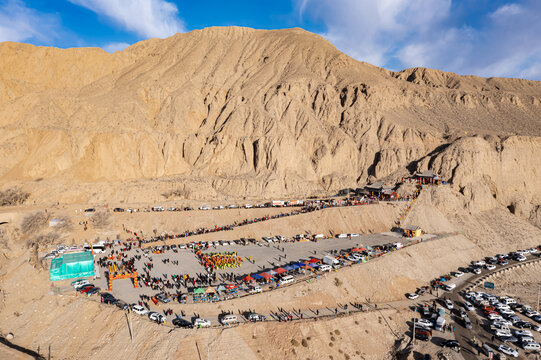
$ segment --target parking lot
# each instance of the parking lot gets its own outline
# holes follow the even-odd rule
[[[452,291],[444,292],[440,291],[441,298],[436,300],[432,296],[426,295],[416,300],[417,304],[433,304],[438,308],[445,311],[445,319],[454,329],[453,333],[432,330],[429,338],[424,339],[437,346],[438,351],[442,351],[442,345],[454,346],[445,350],[454,358],[474,359],[487,358],[492,350],[494,358],[504,355],[508,357],[525,357],[532,354],[539,354],[539,344],[541,340],[541,317],[535,310],[531,310],[532,304],[521,304],[517,301],[496,290],[485,289],[476,285],[479,280],[494,272],[530,262],[540,261],[536,254],[518,254],[514,257],[498,259],[497,263],[506,264],[492,267],[490,263],[482,265],[483,269],[480,274],[469,272],[448,281],[457,285]],[[437,315],[422,316],[430,322],[430,327],[436,327]],[[430,348],[417,339],[419,348],[425,350]],[[445,299],[453,305],[451,310]],[[471,265],[479,267],[479,261]],[[454,339],[458,343],[447,342]],[[469,268],[460,268],[463,272]],[[468,318],[471,325],[466,325]],[[424,336],[419,335],[419,340]]]
[[[235,252],[244,260],[241,266],[229,268],[216,272],[217,279],[210,284],[217,285],[226,281],[221,275],[233,275],[236,280],[245,275],[264,271],[297,261],[308,260],[313,257],[320,258],[330,252],[364,246],[368,247],[401,241],[401,236],[396,233],[385,233],[356,236],[349,238],[332,238],[313,241],[266,243],[259,241],[255,244],[241,245],[233,245],[210,247],[201,252],[205,253],[220,252]],[[154,254],[148,249],[133,248],[125,253],[127,259],[138,255],[141,259],[135,259],[135,268],[141,273],[145,263],[152,262],[153,266],[150,276],[163,278],[165,274],[169,280],[172,274],[180,275],[188,274],[193,278],[207,273],[192,250],[188,248],[175,251],[168,250],[160,254]],[[157,292],[149,287],[144,286],[134,289],[131,279],[123,279],[113,281],[113,295],[129,303],[137,302],[142,294],[152,296]],[[104,290],[107,290],[107,280],[103,275],[108,268],[100,268],[101,278],[95,280],[94,284]],[[104,254],[96,254],[96,259],[110,255],[110,249]],[[181,287],[178,291],[184,293],[189,290],[185,287]]]

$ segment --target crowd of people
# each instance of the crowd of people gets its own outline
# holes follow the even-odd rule
[[[228,268],[237,268],[241,266],[244,258],[238,256],[236,252],[231,252],[203,253],[199,248],[196,252],[197,257],[198,256],[202,266],[210,273],[212,273],[217,270],[222,270]]]

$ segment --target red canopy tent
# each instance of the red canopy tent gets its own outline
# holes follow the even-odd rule
[[[281,268],[274,269],[274,272],[276,272],[276,274],[280,274],[281,273],[286,272],[286,270],[280,267]]]
[[[253,281],[254,279],[248,275],[249,276],[244,277],[242,280],[245,282]]]
[[[263,277],[263,278],[267,280],[272,278],[273,276],[265,272],[258,274]]]
[[[355,248],[350,251],[355,252],[360,252],[365,251],[368,249],[364,248]]]
[[[316,258],[312,258],[307,262],[309,263],[313,263],[320,262],[321,260]]]
[[[224,287],[226,287],[226,289],[232,289],[237,288],[237,286],[233,284],[228,284]]]

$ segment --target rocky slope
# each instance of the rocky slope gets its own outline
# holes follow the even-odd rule
[[[541,82],[513,79],[486,79],[419,68],[393,72],[356,61],[341,53],[321,37],[299,29],[267,31],[227,27],[199,30],[162,40],[154,39],[138,43],[121,52],[109,54],[99,49],[58,49],[11,43],[0,43],[0,181],[4,186],[26,182],[30,188],[39,190],[32,200],[39,202],[51,194],[66,194],[80,186],[75,195],[66,197],[66,201],[89,200],[97,192],[122,193],[126,180],[158,186],[148,179],[160,179],[179,184],[194,198],[206,196],[294,196],[358,186],[376,178],[397,177],[421,167],[433,167],[461,184],[469,183],[478,175],[488,175],[492,193],[497,192],[505,204],[515,203],[513,195],[524,186],[534,189],[535,185],[520,185],[520,179],[532,176],[526,157],[513,157],[523,150],[533,153],[541,133]],[[110,190],[90,190],[97,183],[109,184]],[[537,211],[516,203],[515,208],[531,213]],[[471,168],[478,161],[490,161],[480,169]],[[503,145],[503,153],[495,147]]]

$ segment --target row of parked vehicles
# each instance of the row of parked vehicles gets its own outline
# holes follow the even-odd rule
[[[469,292],[464,295],[466,299],[463,307],[473,309],[473,306],[477,307],[489,321],[485,326],[486,330],[494,334],[496,338],[504,343],[497,349],[501,352],[514,357],[518,357],[518,351],[505,344],[511,343],[516,344],[526,351],[541,351],[541,345],[534,338],[532,331],[541,332],[541,326],[524,319],[517,315],[522,314],[538,323],[541,323],[541,314],[527,305],[521,305],[517,303],[515,299],[507,296],[498,296],[481,292]],[[490,351],[490,345],[486,345],[484,351],[488,354]]]
[[[100,294],[101,302],[105,304],[114,305],[123,310],[130,311],[142,316],[146,316],[151,320],[159,324],[165,324],[167,321],[167,317],[159,312],[147,310],[144,306],[137,304],[128,304],[120,299],[116,299],[111,293],[104,292]],[[212,326],[211,321],[200,317],[194,318],[191,322],[179,316],[172,320],[172,325],[183,328],[206,328]],[[89,296],[99,293],[100,288],[93,285],[86,279],[78,279],[71,283],[75,290],[81,293],[87,294]],[[237,323],[239,320],[237,316],[232,314],[224,314],[219,317],[219,322],[225,326]],[[249,322],[266,321],[266,316],[255,313],[251,313],[246,316]],[[171,300],[161,293],[152,297],[163,303],[167,303]]]

